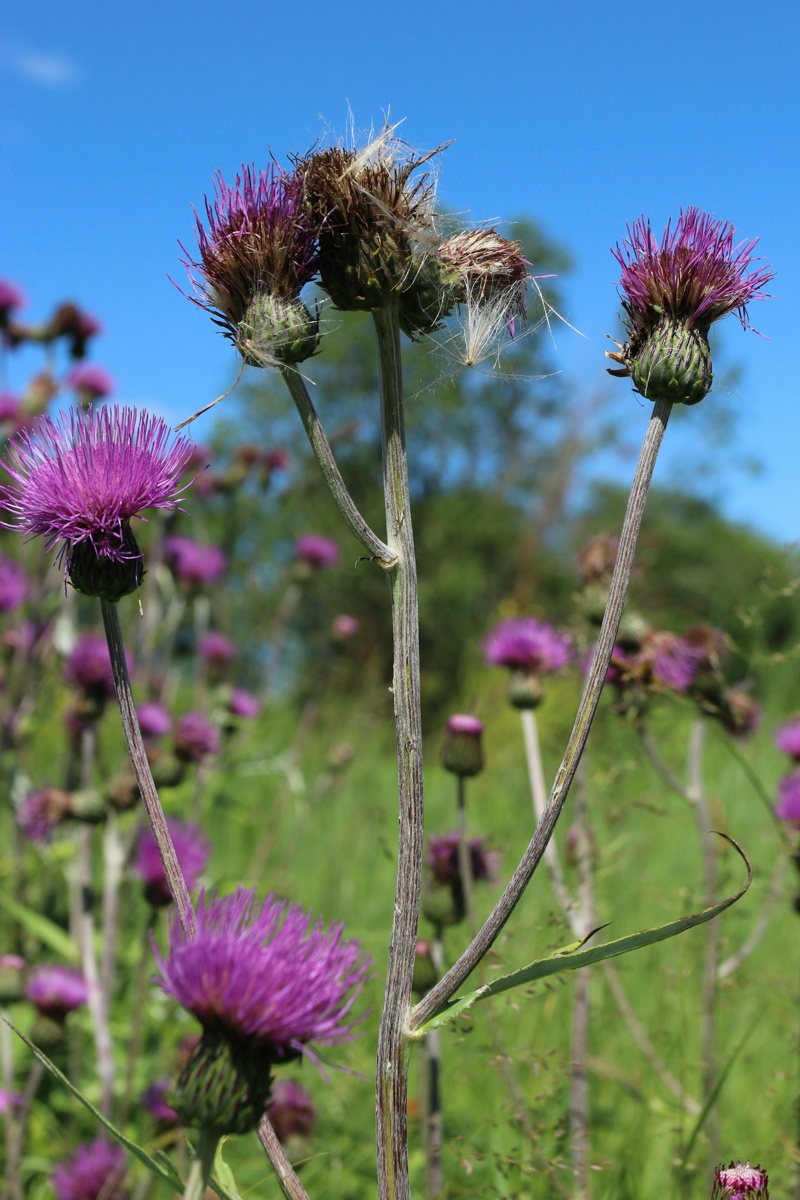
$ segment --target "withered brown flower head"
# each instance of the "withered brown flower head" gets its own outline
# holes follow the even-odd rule
[[[530,264],[524,257],[520,242],[506,239],[493,228],[479,228],[462,231],[445,241],[440,248],[440,258],[456,272],[458,279],[459,301],[466,300],[471,290],[479,301],[490,300],[499,295],[507,295],[509,311],[524,316],[526,312],[526,290]]]
[[[389,127],[362,151],[340,147],[313,151],[295,164],[303,182],[307,210],[318,231],[320,278],[323,287],[339,309],[369,311],[380,308],[412,289],[424,257],[436,242],[433,220],[434,185],[427,172],[417,173],[420,167],[431,160],[438,150],[420,156],[392,137]]]

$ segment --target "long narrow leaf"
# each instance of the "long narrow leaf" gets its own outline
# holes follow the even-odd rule
[[[79,959],[79,951],[76,941],[59,926],[42,914],[20,903],[0,890],[0,903],[13,918],[29,932],[66,962],[77,963]]]
[[[724,833],[719,833],[737,851],[747,867],[747,879],[743,887],[735,894],[708,908],[658,927],[641,931],[602,945],[570,952],[559,952],[497,979],[464,996],[449,1001],[427,1022],[409,1034],[415,1040],[421,1038],[428,1032],[452,1021],[464,1013],[477,1002],[546,977],[593,964],[667,939],[713,919],[741,898],[749,888],[752,878],[752,870],[749,860],[741,847]]]

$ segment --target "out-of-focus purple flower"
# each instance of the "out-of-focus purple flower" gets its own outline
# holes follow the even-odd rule
[[[800,769],[781,779],[777,787],[779,801],[775,808],[775,813],[780,819],[793,823],[800,823]]]
[[[86,982],[81,972],[75,969],[55,964],[35,967],[27,986],[26,994],[39,1013],[56,1021],[63,1021],[69,1013],[86,1004],[88,999],[88,990]]]
[[[283,471],[288,470],[291,465],[291,457],[286,449],[278,447],[264,452],[263,459],[264,465],[271,471]]]
[[[70,794],[60,789],[49,787],[31,793],[26,797],[18,812],[18,823],[25,836],[35,844],[47,844],[52,840],[53,830],[70,814]]]
[[[204,635],[199,644],[199,652],[202,659],[208,664],[216,668],[224,667],[233,661],[236,656],[237,648],[235,643],[223,633],[216,631],[211,631]]]
[[[489,634],[484,645],[486,664],[500,666],[537,675],[555,671],[570,661],[573,653],[570,639],[548,624],[531,617],[502,620]]]
[[[68,1161],[57,1166],[51,1177],[51,1182],[58,1200],[125,1200],[128,1194],[122,1185],[125,1172],[126,1157],[123,1148],[118,1144],[98,1139],[93,1142],[81,1145]]]
[[[0,279],[0,324],[12,311],[24,307],[26,302],[26,296],[19,287],[9,280],[5,279]]]
[[[259,904],[254,891],[241,889],[225,897],[201,894],[197,908],[196,936],[187,940],[177,920],[171,920],[169,956],[154,951],[164,991],[199,1019],[204,1033],[181,1074],[174,1103],[183,1120],[217,1132],[243,1132],[255,1127],[268,1102],[272,1067],[304,1053],[314,1057],[308,1043],[334,1045],[352,1039],[356,1019],[350,1012],[370,969],[370,959],[362,957],[360,942],[344,940],[341,924],[326,928],[299,907],[270,896]]]
[[[60,413],[55,420],[43,415],[6,443],[3,463],[13,482],[0,488],[0,499],[12,519],[6,526],[31,536],[43,535],[48,552],[60,542],[65,569],[76,589],[114,601],[121,585],[133,592],[143,577],[141,555],[129,522],[147,508],[175,509],[180,499],[179,481],[192,445],[187,438],[174,438],[163,419],[129,407],[111,406]]]
[[[777,731],[775,737],[775,744],[778,750],[790,756],[796,762],[800,762],[800,717],[780,727]]]
[[[155,1081],[141,1096],[141,1101],[144,1106],[161,1125],[173,1126],[180,1123],[179,1116],[167,1101],[167,1096],[171,1094],[173,1086],[169,1079]]]
[[[20,420],[22,413],[22,407],[19,398],[10,391],[4,390],[0,392],[0,424],[7,424],[16,428]]]
[[[143,738],[149,741],[154,741],[169,733],[172,727],[172,718],[164,706],[153,701],[143,703],[137,707],[137,716]]]
[[[306,534],[297,539],[294,546],[295,557],[302,563],[321,570],[330,569],[337,563],[340,556],[340,549],[336,542],[323,536],[315,534]]]
[[[63,337],[67,341],[70,355],[74,360],[81,360],[85,355],[89,340],[103,331],[102,323],[97,317],[82,309],[73,302],[66,302],[59,305],[48,322],[46,340],[52,340]]]
[[[454,714],[448,720],[441,755],[442,764],[447,771],[462,777],[470,777],[478,774],[482,771],[484,764],[482,746],[483,723],[476,717],[466,714]]]
[[[9,1118],[22,1103],[24,1096],[20,1093],[11,1091],[4,1088],[0,1088],[0,1117]]]
[[[433,836],[428,843],[427,861],[437,881],[442,884],[450,884],[459,880],[459,867],[458,856],[459,834],[455,832],[449,834]],[[468,845],[473,880],[491,882],[495,880],[499,866],[499,854],[487,848],[483,839],[479,837],[469,839]]]
[[[650,636],[647,640],[645,648],[651,663],[654,679],[663,686],[678,693],[685,693],[690,687],[705,658],[704,651],[679,635],[668,633],[658,633]]]
[[[372,962],[361,955],[360,942],[343,940],[343,927],[336,923],[326,929],[321,919],[316,921],[299,906],[269,896],[259,904],[254,890],[240,889],[225,897],[201,893],[197,908],[197,932],[189,941],[176,920],[171,920],[169,956],[155,952],[162,990],[197,1017],[203,1026],[221,1026],[236,1038],[269,1047],[276,1061],[292,1057],[310,1042],[333,1045],[352,1040],[352,1029],[360,1018],[350,1019],[350,1009],[368,974]]]
[[[333,618],[332,626],[335,637],[341,640],[347,640],[357,635],[360,629],[360,624],[357,618],[346,614],[340,614]]]
[[[114,677],[106,637],[92,633],[86,633],[79,638],[66,660],[64,671],[65,680],[89,694],[99,694],[111,697],[115,695]]]
[[[236,687],[231,690],[228,708],[231,714],[242,718],[253,719],[257,718],[261,711],[261,704],[258,698],[244,689]]]
[[[227,565],[226,556],[219,547],[212,545],[203,545],[183,536],[173,535],[165,538],[165,557],[179,584],[190,590],[198,589],[213,583],[224,573]]]
[[[768,297],[763,289],[776,274],[770,267],[757,267],[753,251],[759,239],[734,244],[734,229],[731,223],[720,221],[693,206],[683,210],[673,228],[669,222],[659,244],[644,216],[628,227],[628,238],[612,251],[621,268],[620,286],[629,342],[618,351],[606,353],[622,367],[611,374],[630,375],[637,390],[650,399],[693,404],[701,400],[711,387],[712,376],[707,337],[711,324],[731,312],[736,312],[744,328],[748,329],[747,304]]]
[[[108,372],[98,365],[89,363],[81,363],[73,368],[67,375],[65,379],[66,385],[80,395],[82,402],[90,402],[107,398],[115,392],[116,386],[114,381]]]
[[[207,865],[211,847],[198,825],[170,818],[167,823],[177,858],[188,888],[191,892],[196,887],[200,875]],[[147,828],[141,831],[137,844],[136,858],[132,869],[143,879],[145,898],[153,907],[165,907],[173,901],[156,842],[151,830]]]
[[[761,706],[745,689],[746,685],[729,688],[724,694],[719,706],[718,715],[724,727],[735,737],[745,737],[757,730],[761,717]]]
[[[727,1168],[721,1165],[716,1170],[711,1200],[768,1200],[768,1174],[758,1165],[752,1168],[748,1159],[743,1165],[740,1158],[735,1164],[732,1160]]]
[[[274,1083],[266,1112],[269,1120],[279,1140],[283,1143],[294,1137],[307,1137],[313,1130],[316,1113],[310,1094],[301,1084],[289,1079],[279,1079]]]
[[[181,760],[198,763],[208,756],[219,753],[221,742],[219,730],[202,712],[192,711],[180,718],[176,725],[173,740],[176,757]]]
[[[0,613],[7,613],[16,609],[27,599],[29,592],[29,583],[23,568],[14,560],[0,554]]]

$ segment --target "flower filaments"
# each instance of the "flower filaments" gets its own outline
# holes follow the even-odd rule
[[[644,216],[628,228],[628,239],[611,250],[621,267],[620,287],[629,342],[606,356],[621,364],[621,369],[610,369],[611,375],[630,376],[637,391],[650,400],[690,404],[698,403],[709,392],[713,377],[708,335],[712,323],[731,312],[736,312],[744,328],[748,329],[747,304],[767,297],[762,288],[775,276],[771,267],[750,268],[757,261],[752,254],[758,239],[734,245],[734,228],[730,223],[719,221],[693,206],[682,211],[673,229],[669,222],[659,244]]]
[[[131,407],[111,406],[59,414],[55,420],[43,415],[9,441],[2,464],[13,482],[0,488],[0,497],[11,518],[4,526],[32,536],[44,536],[47,552],[61,542],[60,560],[64,562],[65,574],[77,590],[113,603],[137,589],[144,575],[141,553],[131,528],[131,519],[148,508],[176,509],[181,493],[180,482],[193,446],[187,437],[171,438],[171,431],[162,419]]]
[[[752,1167],[749,1160],[744,1163],[739,1159],[735,1164],[732,1160],[728,1167],[721,1165],[716,1169],[712,1194],[712,1200],[768,1200],[768,1174],[759,1165]]]
[[[419,157],[392,136],[393,128],[388,126],[362,151],[336,146],[312,152],[298,162],[297,169],[303,180],[307,208],[318,230],[320,282],[339,310],[372,311],[396,300],[401,308],[401,325],[409,334],[420,327],[414,314],[414,290],[426,255],[438,240],[434,231],[432,205],[434,187],[426,173],[413,176],[437,151]]]
[[[171,923],[169,957],[155,953],[163,990],[196,1016],[203,1027],[202,1037],[184,1069],[177,1086],[175,1108],[184,1120],[217,1135],[246,1132],[256,1126],[269,1100],[273,1066],[299,1056],[311,1042],[332,1045],[350,1040],[356,1020],[349,1013],[370,969],[370,960],[361,956],[360,942],[343,940],[341,925],[325,927],[297,906],[269,897],[259,905],[254,892],[241,889],[225,898],[202,894],[198,905],[196,936],[188,940],[177,921]]]
[[[302,201],[302,181],[298,173],[288,173],[272,163],[265,171],[245,165],[229,187],[219,172],[214,182],[214,200],[205,199],[206,229],[200,216],[196,217],[199,260],[184,259],[198,305],[208,310],[240,352],[246,364],[258,366],[299,364],[316,352],[319,345],[318,322],[299,298],[302,288],[314,277],[317,267],[316,234]]]

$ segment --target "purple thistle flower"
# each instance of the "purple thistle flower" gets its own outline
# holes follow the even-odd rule
[[[277,1136],[282,1143],[293,1137],[307,1137],[313,1130],[316,1114],[310,1094],[301,1084],[289,1079],[281,1079],[274,1082],[267,1110],[267,1116]]]
[[[775,744],[778,750],[790,756],[796,762],[800,762],[800,717],[780,727],[777,731],[775,737]]]
[[[192,711],[184,715],[177,723],[174,734],[174,748],[176,756],[181,760],[199,763],[207,756],[219,753],[221,742],[219,730],[202,712]]]
[[[768,298],[763,289],[776,274],[770,267],[753,267],[758,260],[752,255],[758,239],[734,244],[734,228],[730,223],[720,221],[692,206],[682,211],[673,229],[670,221],[659,244],[644,216],[628,227],[628,239],[611,251],[621,267],[620,287],[629,342],[618,351],[606,353],[622,367],[609,372],[621,376],[630,375],[638,392],[651,399],[692,404],[701,400],[711,387],[712,373],[707,337],[711,324],[731,312],[736,312],[744,328],[748,329],[747,304]]]
[[[777,817],[791,823],[800,823],[800,771],[795,771],[780,781],[777,788],[779,801],[774,810]]]
[[[537,675],[555,671],[571,660],[573,653],[570,640],[550,625],[531,617],[502,620],[489,634],[484,645],[485,658],[488,665],[503,666],[509,669],[528,672]]]
[[[58,1200],[123,1200],[128,1194],[121,1185],[125,1170],[125,1153],[120,1145],[98,1139],[93,1142],[81,1145],[68,1161],[57,1166],[51,1177],[51,1182]]]
[[[16,609],[27,599],[29,592],[29,583],[23,568],[14,560],[0,554],[0,613],[7,613]]]
[[[254,890],[239,889],[223,898],[201,892],[197,908],[197,930],[193,939],[187,940],[177,920],[171,919],[169,956],[154,949],[162,990],[195,1015],[203,1026],[222,1027],[231,1037],[268,1048],[276,1060],[291,1058],[312,1042],[335,1045],[352,1039],[352,1029],[361,1018],[349,1019],[350,1010],[368,974],[372,960],[362,956],[359,941],[343,941],[343,927],[336,923],[325,929],[321,918],[316,921],[299,906],[276,900],[272,894],[259,904]]]
[[[215,545],[202,545],[189,538],[173,534],[165,539],[165,554],[166,560],[178,583],[189,590],[195,590],[214,583],[224,572],[227,566],[227,560],[223,551]]]
[[[39,845],[51,842],[54,828],[67,817],[71,810],[69,793],[60,789],[49,787],[28,794],[18,812],[17,818],[21,830],[30,841]]]
[[[360,624],[357,618],[347,614],[339,614],[333,619],[332,626],[334,636],[341,640],[347,640],[353,637],[359,632]]]
[[[168,711],[159,703],[152,701],[143,703],[137,707],[137,715],[141,732],[144,739],[154,741],[170,732],[172,725],[172,719]]]
[[[21,1093],[10,1091],[4,1088],[0,1087],[0,1117],[8,1118],[14,1114],[15,1110],[19,1108],[23,1101],[23,1096]]]
[[[15,429],[18,425],[22,414],[22,407],[20,399],[10,391],[4,390],[0,392],[0,423],[5,424],[11,424]]]
[[[185,879],[188,890],[192,891],[197,886],[198,878],[207,865],[211,847],[197,823],[185,823],[176,819],[168,819],[167,823],[178,861]],[[156,842],[151,829],[142,829],[137,843],[136,858],[132,869],[143,879],[145,899],[154,907],[165,907],[173,901]]]
[[[86,1004],[88,999],[88,990],[86,982],[81,972],[75,969],[55,964],[39,966],[35,969],[28,983],[26,994],[40,1014],[57,1021],[63,1021],[69,1013]]]
[[[155,1082],[143,1093],[140,1098],[143,1105],[160,1124],[174,1126],[180,1122],[180,1117],[167,1101],[167,1097],[171,1094],[173,1086],[170,1080],[163,1079]]]
[[[114,697],[115,693],[114,677],[107,642],[103,636],[93,633],[86,633],[79,638],[66,661],[64,671],[65,680],[89,694]]]
[[[300,562],[321,570],[329,569],[336,565],[340,556],[340,549],[336,542],[323,536],[311,533],[301,536],[296,541],[294,547],[295,556]]]
[[[693,645],[679,635],[667,633],[656,633],[648,638],[646,652],[650,659],[653,676],[662,686],[682,694],[690,688],[705,658],[705,653],[701,647]]]
[[[8,279],[0,279],[0,326],[13,310],[24,307],[26,302],[26,297],[20,288]]]
[[[127,594],[137,587],[142,575],[141,555],[130,528],[130,521],[148,507],[176,509],[180,495],[179,481],[192,446],[187,438],[171,439],[170,429],[162,419],[129,407],[111,406],[58,414],[56,421],[47,416],[35,418],[30,430],[23,430],[7,443],[3,463],[13,483],[0,488],[0,499],[13,519],[5,526],[32,536],[44,536],[48,552],[61,541],[60,558],[76,589],[112,600],[120,599],[109,591],[118,584],[119,569],[112,583],[98,583],[93,577],[102,567],[133,566],[133,578],[127,579]]]
[[[219,631],[211,631],[202,638],[199,645],[199,652],[202,659],[211,666],[219,668],[228,665],[236,657],[237,649],[236,644],[228,637]]]
[[[458,857],[459,835],[456,831],[449,834],[435,836],[430,839],[426,860],[438,882],[442,884],[451,884],[459,881],[459,868]],[[499,866],[499,856],[497,852],[487,849],[482,838],[476,837],[469,840],[468,844],[473,880],[491,882],[495,880]]]
[[[231,690],[228,706],[228,710],[232,715],[243,718],[254,719],[260,715],[261,709],[261,704],[258,698],[244,689],[236,687]]]
[[[82,363],[75,366],[67,375],[65,379],[66,385],[80,395],[81,401],[89,403],[107,398],[115,392],[116,386],[114,381],[108,372],[98,365],[89,363]]]
[[[768,1200],[768,1174],[758,1165],[752,1168],[748,1159],[743,1165],[739,1159],[735,1164],[732,1160],[727,1169],[721,1165],[716,1170],[711,1200]]]

